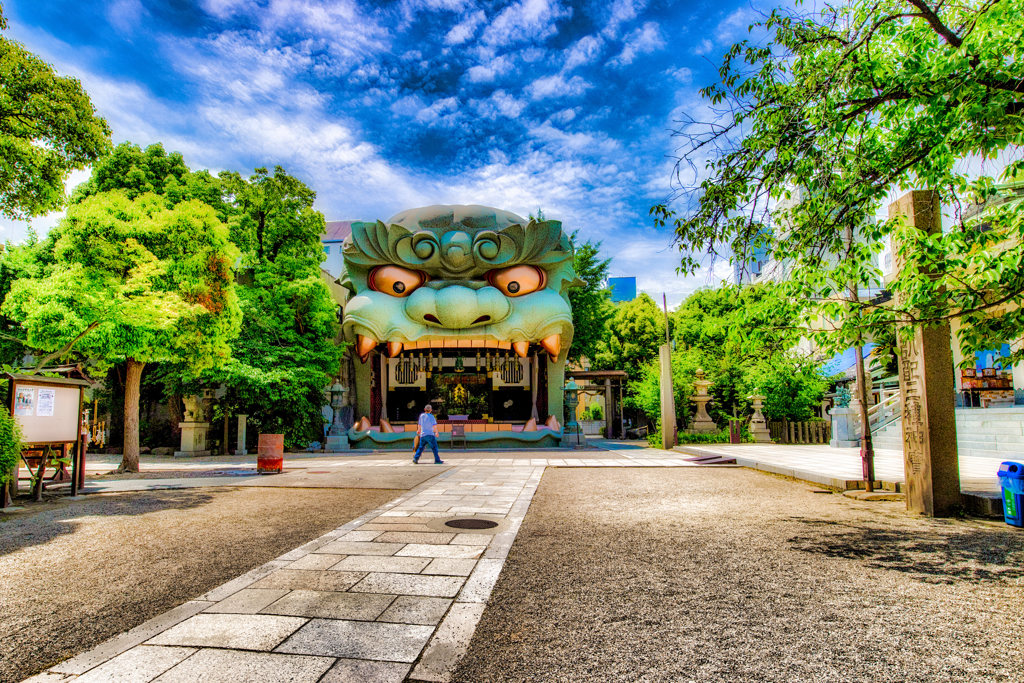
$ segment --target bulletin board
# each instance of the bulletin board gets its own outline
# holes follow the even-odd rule
[[[87,382],[71,379],[11,376],[11,385],[9,411],[21,428],[23,442],[27,445],[42,443],[76,443],[79,437],[82,391]]]

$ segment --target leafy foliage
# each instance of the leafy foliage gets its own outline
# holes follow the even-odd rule
[[[595,362],[598,367],[625,370],[632,381],[642,377],[644,365],[658,357],[658,348],[665,343],[665,326],[663,313],[651,297],[644,292],[634,299],[617,305],[611,318],[608,322],[604,339],[599,348]]]
[[[211,374],[211,379],[227,386],[226,402],[240,412],[249,414],[256,427],[266,432],[284,432],[288,447],[305,447],[311,440],[323,438],[321,407],[325,402],[322,391],[338,372],[343,346],[337,342],[337,309],[321,273],[323,216],[312,208],[315,192],[277,166],[272,174],[260,167],[248,180],[237,174],[221,174],[227,199],[233,212],[229,221],[233,240],[242,250],[239,288],[244,321],[239,336],[232,343],[233,361]]]
[[[568,295],[572,311],[574,334],[572,343],[568,353],[569,362],[576,362],[585,357],[592,360],[597,356],[606,326],[614,311],[607,285],[608,273],[611,259],[599,259],[601,243],[588,240],[577,245],[577,231],[569,237],[574,246],[574,269],[577,277],[584,282],[581,287],[569,289]]]
[[[672,354],[673,385],[677,415],[682,428],[693,415],[694,405],[691,401],[697,370],[703,369],[712,399],[707,411],[718,424],[723,424],[734,415],[745,415],[750,409],[749,395],[760,392],[766,396],[764,414],[773,419],[783,418],[803,420],[814,416],[830,380],[821,376],[814,360],[791,350],[798,340],[798,332],[788,322],[794,308],[775,286],[763,285],[741,288],[730,286],[696,291],[671,314],[675,348]],[[659,362],[655,359],[643,364],[641,378],[630,383],[627,404],[642,411],[653,422],[660,418],[660,383]]]
[[[18,463],[21,451],[20,430],[18,425],[5,406],[0,406],[0,488],[4,487],[10,480],[14,468]],[[4,496],[6,492],[0,491],[0,496]]]
[[[967,159],[993,159],[1002,150],[1024,143],[1024,32],[1022,0],[937,3],[926,0],[851,0],[815,10],[777,9],[752,29],[767,36],[764,45],[744,40],[728,50],[720,70],[721,82],[701,90],[712,120],[687,119],[678,133],[684,141],[678,176],[684,179],[675,209],[660,205],[652,210],[660,224],[672,223],[684,253],[682,271],[693,273],[707,254],[748,261],[760,248],[788,267],[788,295],[805,305],[800,321],[821,344],[840,349],[892,324],[926,325],[959,317],[969,332],[960,339],[965,351],[1019,338],[1024,331],[1019,305],[1024,294],[1024,218],[1018,200],[988,211],[981,227],[964,204],[985,202],[1016,191],[986,176],[973,178]],[[875,216],[894,190],[921,187],[932,189],[953,209],[954,223],[945,234],[928,235],[895,217],[876,222]],[[858,301],[846,292],[851,282],[880,287],[876,257],[885,242],[898,237],[897,256],[906,266],[890,286],[896,302]],[[1024,169],[1024,160],[1009,164],[1002,181],[1013,184]],[[823,319],[827,322],[812,329],[810,322]]]
[[[77,79],[57,75],[52,67],[17,43],[0,36],[0,170],[0,216],[19,219],[40,215],[60,207],[64,201],[64,183],[71,171],[88,165],[109,149],[110,130],[106,122],[95,114],[93,105]],[[0,8],[0,30],[8,26]]]

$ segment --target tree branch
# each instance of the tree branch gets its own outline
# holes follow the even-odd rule
[[[948,43],[958,48],[962,45],[962,40],[959,36],[943,23],[936,13],[922,0],[906,0],[912,5],[920,11],[922,17],[927,21],[934,31],[944,38]]]

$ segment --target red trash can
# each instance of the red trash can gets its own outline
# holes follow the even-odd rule
[[[283,434],[259,434],[258,444],[257,473],[262,474],[281,473],[283,470]]]

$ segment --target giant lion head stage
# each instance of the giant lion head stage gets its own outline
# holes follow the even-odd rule
[[[391,422],[409,421],[427,401],[441,399],[447,385],[458,385],[464,396],[469,388],[478,421],[498,426],[479,429],[479,433],[516,433],[515,439],[535,440],[530,423],[549,414],[561,417],[561,392],[566,352],[572,340],[573,326],[567,290],[579,284],[573,268],[572,247],[559,222],[527,220],[509,212],[477,205],[428,207],[404,211],[384,222],[355,222],[343,248],[345,272],[338,281],[352,293],[344,308],[342,329],[356,359],[357,408],[373,425],[380,424],[379,436],[390,434]],[[464,406],[448,403],[447,414]]]

